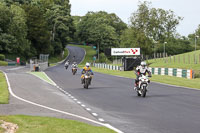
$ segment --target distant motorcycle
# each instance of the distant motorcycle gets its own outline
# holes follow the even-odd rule
[[[88,89],[88,88],[91,83],[92,76],[91,72],[87,71],[84,75],[83,84],[84,82],[83,87],[87,89]]]
[[[77,69],[78,68],[74,67],[72,69],[72,74],[75,75],[77,71]]]
[[[137,90],[137,95],[140,96],[145,97],[147,92],[148,85],[150,82],[150,81],[147,76],[143,75],[142,74],[139,78],[139,83],[138,87],[139,87]]]

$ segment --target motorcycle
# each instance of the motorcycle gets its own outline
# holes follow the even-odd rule
[[[66,65],[65,68],[68,69],[68,65]]]
[[[72,74],[75,75],[77,71],[77,69],[78,68],[74,67],[72,69]]]
[[[84,82],[83,87],[87,89],[88,89],[88,88],[91,83],[92,76],[91,72],[89,72],[87,71],[84,75],[83,84]]]
[[[147,90],[148,86],[148,85],[150,82],[150,81],[147,76],[143,75],[142,74],[139,78],[139,82],[138,86],[139,88],[137,90],[137,95],[140,96],[145,97],[146,95]]]

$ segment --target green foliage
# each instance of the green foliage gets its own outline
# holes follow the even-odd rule
[[[51,52],[51,47],[49,37],[50,39],[50,33],[47,29],[47,23],[43,15],[43,13],[41,9],[37,6],[31,5],[24,5],[24,8],[27,14],[27,19],[28,33],[27,38],[31,41],[32,45],[36,50],[37,51],[37,55],[42,54],[47,54]]]
[[[150,7],[150,3],[145,1],[144,3],[140,2],[139,6],[137,11],[133,13],[130,19],[131,24],[129,28],[130,29],[125,30],[121,36],[121,47],[140,47],[141,49],[141,53],[144,54],[151,54],[156,51],[156,52],[161,51],[163,52],[163,46],[164,42],[168,42],[167,51],[168,52],[170,52],[174,54],[184,52],[186,52],[182,49],[188,49],[185,47],[190,46],[186,42],[176,41],[176,27],[182,19],[181,17],[175,15],[173,11],[169,10],[166,10],[158,8],[158,9]],[[173,46],[171,49],[176,51],[172,52],[170,51],[170,45],[168,44],[172,44],[171,46]],[[179,45],[174,45],[174,44],[178,44]]]
[[[0,2],[0,52],[7,54],[13,54],[17,56],[25,57],[27,59],[33,56],[38,56],[42,53],[43,54],[58,55],[62,52],[65,47],[65,45],[73,39],[75,29],[73,24],[73,20],[70,14],[71,5],[69,4],[69,0],[25,0],[27,1],[21,0],[4,0]]]
[[[4,75],[1,71],[0,73],[0,104],[7,104],[8,103],[9,95],[8,88],[7,87],[7,83]],[[0,64],[1,66],[1,61]]]
[[[21,115],[18,115],[14,116],[0,116],[0,119],[5,121],[17,124],[19,127],[17,131],[17,132],[22,133],[115,133],[114,131],[105,127],[99,126],[93,126],[85,123],[72,120],[61,119],[49,117],[28,116]]]
[[[3,61],[5,60],[5,55],[1,54],[0,55],[0,60]]]
[[[106,12],[101,11],[99,12],[89,12],[84,16],[80,18],[81,17],[74,17],[75,19],[75,23],[77,30],[76,35],[82,43],[83,42],[89,43],[91,44],[100,45],[100,52],[104,51],[105,48],[116,47],[119,45],[119,36],[120,36],[122,31],[127,28],[126,24],[118,17],[114,14],[109,14]],[[81,18],[81,22],[80,20]]]

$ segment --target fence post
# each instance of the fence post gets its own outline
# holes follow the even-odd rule
[[[188,53],[188,61],[190,65],[190,55]]]
[[[185,53],[183,56],[183,62],[185,65]]]
[[[180,54],[178,57],[178,61],[180,64]]]
[[[199,65],[200,63],[200,53],[199,55]]]

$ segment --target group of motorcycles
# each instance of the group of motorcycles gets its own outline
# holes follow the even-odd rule
[[[88,89],[89,85],[91,85],[91,82],[92,76],[91,72],[87,71],[89,72],[87,72],[84,74],[83,83],[83,87],[87,89]],[[72,67],[72,73],[74,76],[77,72],[77,66],[75,65],[73,66]],[[68,69],[68,66],[65,66],[66,69]]]
[[[148,86],[150,82],[149,78],[147,77],[149,76],[141,75],[139,78],[138,89],[136,90],[137,94],[137,96],[140,96],[145,97],[147,92]],[[87,89],[88,89],[89,85],[91,85],[91,81],[92,77],[91,72],[87,71],[89,72],[87,72],[84,74],[83,83],[83,87]],[[77,72],[77,66],[73,66],[72,69],[72,73],[74,76]],[[67,65],[66,70],[68,67]]]

